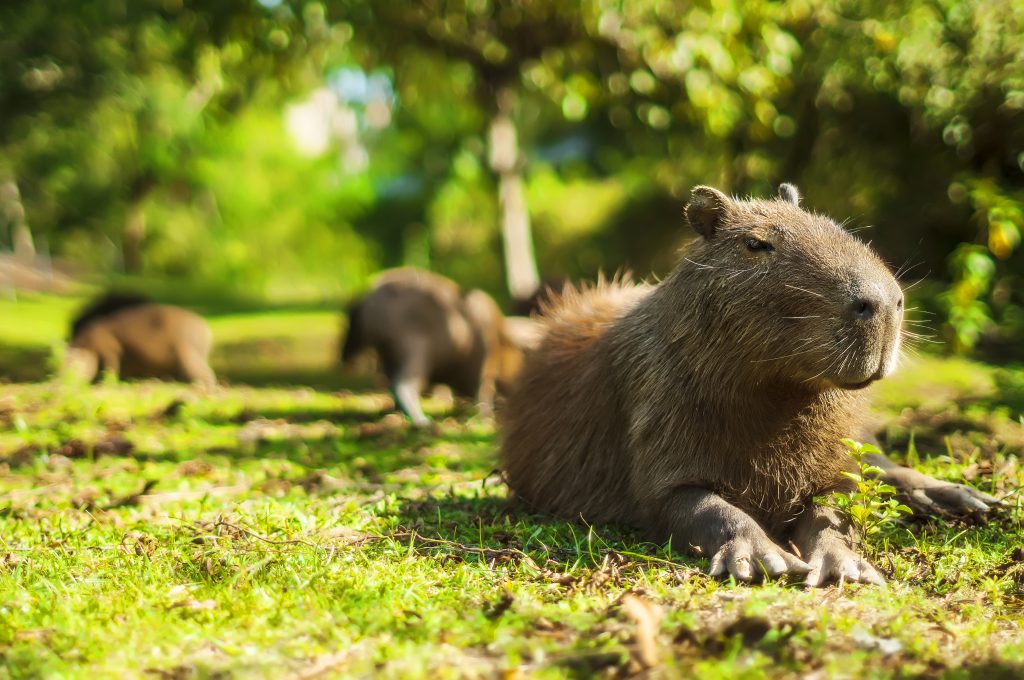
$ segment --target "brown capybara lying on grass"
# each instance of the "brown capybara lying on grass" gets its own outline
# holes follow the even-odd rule
[[[530,352],[504,410],[501,462],[514,493],[536,509],[593,522],[615,521],[642,527],[657,537],[711,558],[711,573],[749,580],[761,574],[806,573],[809,585],[836,579],[877,583],[882,580],[875,568],[855,552],[850,526],[836,511],[811,499],[848,486],[853,462],[841,440],[861,431],[866,405],[861,389],[890,373],[896,365],[902,330],[903,294],[895,278],[872,250],[829,219],[800,209],[797,190],[784,184],[777,199],[740,201],[707,187],[696,187],[685,215],[699,235],[669,276],[657,286],[617,281],[565,293],[539,318],[544,328],[538,349]],[[996,500],[964,486],[941,482],[878,457],[872,460],[904,494],[956,511],[984,511]]]
[[[343,361],[349,361],[366,348],[376,350],[396,404],[418,427],[430,423],[420,406],[419,395],[431,384],[447,384],[456,394],[476,399],[485,412],[493,408],[496,390],[505,388],[518,372],[521,362],[521,345],[530,343],[530,321],[507,322],[494,300],[481,290],[462,291],[452,280],[422,270],[404,268],[385,272],[378,277],[372,290],[349,310],[349,325],[342,352]]]
[[[104,371],[122,378],[156,378],[187,381],[207,386],[215,384],[215,376],[207,361],[213,336],[206,322],[198,315],[182,308],[154,303],[142,296],[122,293],[108,293],[85,308],[77,315],[72,324],[67,363],[90,380],[96,380]]]

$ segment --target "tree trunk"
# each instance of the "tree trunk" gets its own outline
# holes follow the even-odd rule
[[[508,290],[514,299],[527,299],[540,287],[540,279],[535,259],[528,208],[523,183],[521,162],[516,128],[511,116],[516,97],[513,87],[503,87],[498,89],[496,97],[496,112],[489,131],[489,163],[499,180],[499,200]]]
[[[146,226],[144,210],[144,201],[141,199],[134,202],[129,209],[122,237],[122,254],[125,273],[134,275],[142,272],[142,246],[145,235]]]
[[[0,213],[9,227],[12,249],[18,261],[26,265],[31,265],[35,262],[36,251],[32,234],[25,219],[25,212],[17,182],[12,178],[7,178],[0,186]]]

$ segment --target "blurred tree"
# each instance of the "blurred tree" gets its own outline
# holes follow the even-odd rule
[[[0,147],[37,227],[59,241],[81,232],[104,237],[118,249],[121,268],[130,273],[143,269],[147,205],[155,191],[185,204],[207,195],[195,165],[200,150],[210,153],[210,132],[221,121],[233,120],[248,107],[303,92],[322,83],[323,65],[348,38],[334,33],[312,4],[296,15],[284,7],[273,10],[248,0],[207,3],[176,0],[125,3],[119,0],[84,3],[50,0],[19,7],[6,4],[0,15],[0,104],[9,120],[0,132]]]
[[[519,96],[524,68],[547,53],[567,49],[586,41],[586,34],[579,20],[579,3],[562,0],[498,3],[482,0],[447,2],[432,0],[402,3],[361,2],[338,0],[329,4],[332,16],[340,17],[354,26],[370,63],[406,61],[412,53],[422,53],[470,68],[472,104],[484,113],[474,136],[487,136],[489,167],[497,177],[508,290],[513,297],[527,298],[539,286],[523,182],[523,163],[519,140]],[[410,87],[404,71],[395,71],[400,90]],[[423,87],[419,81],[411,87]]]
[[[939,299],[954,348],[966,350],[983,337],[1024,335],[1021,232],[1024,222],[1024,4],[949,0],[801,0],[784,4],[767,0],[578,0],[407,0],[229,0],[221,3],[48,0],[21,8],[0,8],[0,102],[11,123],[0,130],[0,175],[15,179],[30,224],[65,251],[97,254],[102,238],[121,251],[125,267],[232,280],[236,285],[323,288],[333,274],[347,291],[379,263],[412,262],[437,268],[467,284],[498,288],[504,239],[506,286],[515,293],[535,285],[531,232],[544,270],[577,276],[629,266],[640,273],[665,271],[683,234],[680,209],[694,183],[713,183],[735,193],[769,193],[779,181],[797,181],[815,208],[853,217],[855,227],[876,225],[869,238],[906,275],[944,278],[945,292]],[[319,102],[344,114],[347,137],[297,151],[288,136],[296,110]]]

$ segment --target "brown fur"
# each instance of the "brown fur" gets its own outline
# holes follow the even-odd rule
[[[795,193],[776,200],[732,201],[714,190],[698,187],[686,215],[703,237],[687,248],[675,270],[658,286],[616,280],[580,290],[567,289],[540,318],[545,330],[538,349],[527,354],[524,370],[505,410],[501,462],[513,491],[536,509],[595,522],[616,521],[643,527],[662,539],[677,529],[670,499],[678,488],[711,490],[777,536],[816,496],[843,484],[850,459],[839,440],[856,432],[865,404],[859,387],[893,369],[901,323],[902,295],[890,272],[870,249],[828,219],[799,209]],[[858,318],[865,300],[879,310],[869,320]],[[750,238],[773,244],[773,251],[752,250]],[[709,554],[718,548],[692,543]]]
[[[94,303],[75,320],[69,348],[68,363],[92,381],[105,370],[122,378],[157,378],[187,381],[208,385],[215,384],[215,376],[207,361],[212,342],[212,334],[206,322],[193,312],[177,307],[146,302],[136,298],[112,298],[108,297]]]
[[[376,349],[398,406],[418,424],[427,422],[418,404],[418,395],[431,384],[447,384],[459,395],[477,399],[485,409],[493,407],[496,389],[507,387],[518,371],[521,363],[521,333],[506,320],[492,298],[481,290],[462,291],[452,280],[425,271],[407,268],[388,271],[379,276],[371,292],[349,311],[349,328],[342,354],[343,360],[349,360],[366,348]]]

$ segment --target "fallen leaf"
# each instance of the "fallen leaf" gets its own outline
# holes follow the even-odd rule
[[[177,474],[188,477],[205,475],[211,472],[213,468],[211,464],[205,461],[194,459],[193,460],[185,461],[180,464],[177,469]]]
[[[499,618],[513,606],[514,599],[507,586],[503,588],[499,598],[495,601],[490,603],[484,607],[484,613],[485,617],[491,620],[495,620]]]
[[[663,612],[660,606],[646,599],[628,592],[622,599],[622,611],[636,623],[636,640],[640,662],[646,668],[651,668],[657,665],[660,660],[658,637]]]
[[[198,611],[212,610],[217,608],[217,603],[213,600],[196,600],[191,598],[176,602],[170,605],[167,609],[184,609]]]
[[[876,650],[887,656],[894,655],[903,650],[903,644],[899,641],[895,639],[877,637],[859,629],[853,632],[851,636],[852,641],[859,647],[866,650]]]
[[[135,449],[134,444],[119,434],[113,434],[96,443],[93,449],[95,455],[126,455],[131,453]]]
[[[68,458],[81,458],[86,457],[89,453],[89,447],[80,439],[74,438],[63,442],[56,448],[54,452]]]
[[[151,557],[156,550],[157,542],[153,537],[141,532],[135,531],[128,532],[123,536],[119,547],[125,554]]]

